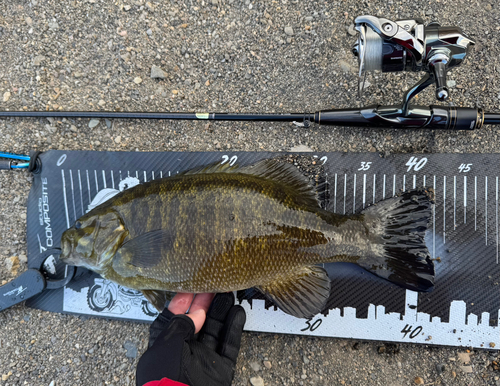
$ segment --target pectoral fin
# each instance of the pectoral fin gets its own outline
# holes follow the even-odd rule
[[[330,294],[330,280],[326,272],[323,268],[316,266],[304,267],[294,274],[284,279],[278,280],[269,284],[257,287],[264,295],[274,302],[282,311],[298,318],[310,318],[317,314],[323,309]]]
[[[161,313],[165,307],[166,302],[171,300],[175,294],[171,292],[154,290],[142,290],[144,297]]]
[[[151,268],[156,266],[161,260],[164,254],[173,248],[175,239],[175,234],[168,230],[155,230],[138,236],[125,243],[121,248],[119,248],[115,256],[115,260],[127,262],[131,265],[138,268]]]

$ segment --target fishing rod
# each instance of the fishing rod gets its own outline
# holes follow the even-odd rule
[[[389,19],[366,15],[355,18],[355,27],[359,34],[352,50],[359,60],[359,87],[360,95],[364,87],[367,73],[372,71],[391,72],[423,72],[424,76],[404,94],[402,104],[393,106],[373,105],[357,108],[326,110],[310,113],[289,113],[277,114],[236,113],[156,112],[29,111],[1,111],[0,117],[29,117],[133,119],[198,120],[229,121],[257,121],[294,122],[307,128],[310,124],[380,128],[467,130],[479,129],[486,124],[500,124],[500,113],[485,113],[481,108],[473,108],[437,105],[426,106],[410,105],[411,100],[431,84],[436,84],[436,98],[439,102],[448,100],[450,91],[447,86],[447,72],[460,65],[464,60],[474,42],[462,32],[461,28],[453,26],[442,26],[434,22],[427,25],[420,19],[390,21]]]

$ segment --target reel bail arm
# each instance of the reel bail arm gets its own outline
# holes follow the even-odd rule
[[[449,98],[449,91],[447,85],[447,74],[449,70],[461,64],[469,51],[470,46],[475,44],[473,40],[466,36],[459,27],[442,27],[437,23],[430,23],[426,27],[421,19],[392,21],[387,19],[370,16],[360,16],[355,19],[356,28],[359,32],[358,40],[353,47],[353,52],[358,57],[360,69],[360,91],[362,91],[366,72],[376,70],[384,72],[398,72],[403,71],[418,72],[422,71],[426,73],[422,79],[405,93],[403,98],[402,111],[404,115],[408,114],[410,100],[432,83],[436,83],[436,100],[445,101]],[[378,47],[379,57],[369,54],[374,50],[373,45]]]

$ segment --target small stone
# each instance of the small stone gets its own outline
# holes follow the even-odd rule
[[[126,355],[127,358],[136,358],[138,353],[138,350],[136,344],[131,341],[127,340],[124,344],[123,347],[127,350]]]
[[[460,352],[459,354],[458,352],[458,357],[459,361],[460,361],[464,364],[470,363],[470,354],[465,352]]]
[[[356,36],[357,34],[357,30],[355,29],[355,25],[353,24],[351,24],[348,29],[348,33],[352,36]]]
[[[55,382],[56,381],[52,380],[49,385],[50,386],[55,386]]]
[[[456,81],[454,80],[447,80],[447,87],[455,87],[456,85]]]
[[[303,361],[305,365],[306,363],[306,365],[310,363],[310,362],[307,356],[305,355],[303,355]]]
[[[46,59],[45,56],[41,55],[36,56],[33,60],[33,65],[36,66],[40,66],[42,62]]]
[[[128,11],[132,8],[131,7],[130,5],[126,5],[122,8],[126,11]]]
[[[125,53],[120,55],[120,56],[125,62],[129,62],[131,59],[131,54],[128,52]]]
[[[213,0],[211,1],[212,5],[218,5],[218,0]]]
[[[264,386],[264,382],[262,378],[259,376],[255,376],[257,377],[252,377],[250,378],[250,382],[252,386]]]
[[[307,378],[307,374],[302,374],[301,377],[301,379],[306,379]]]
[[[495,347],[495,343],[494,342],[490,342],[489,345],[489,347],[494,348]]]
[[[151,68],[151,78],[156,79],[166,79],[167,75],[161,68],[155,65],[154,64]]]
[[[148,29],[146,32],[148,36],[152,36],[153,33],[151,29]]]
[[[11,93],[9,92],[5,92],[3,96],[3,101],[6,102],[10,99],[11,95]]]
[[[2,374],[2,380],[4,381],[8,380],[11,375],[12,375],[12,371],[10,371],[6,374]],[[263,383],[262,384],[263,386]]]
[[[426,10],[425,14],[426,16],[430,16],[434,14],[432,13],[434,13],[432,9],[427,9],[429,10]]]
[[[70,131],[75,132],[79,131],[78,130],[76,126],[75,125],[71,125],[70,127]]]
[[[135,77],[133,81],[134,83],[138,84],[142,83],[142,78],[139,77]]]
[[[456,378],[457,375],[455,371],[452,371],[451,374],[453,378]]]
[[[340,60],[339,63],[341,70],[347,73],[348,72],[353,72],[353,67],[347,62],[343,60]]]
[[[20,253],[19,258],[20,263],[24,263],[23,264],[27,263],[27,256],[25,254],[21,254]]]
[[[118,143],[117,144],[121,142],[121,136],[117,136],[118,137],[115,137],[114,141],[116,142],[114,143]]]
[[[424,382],[423,378],[419,377],[415,377],[414,379],[414,383],[418,385],[423,385],[424,383]]]
[[[112,126],[112,121],[108,119],[105,119],[105,123],[108,129],[110,129]]]
[[[312,150],[310,147],[303,145],[297,145],[299,146],[292,147],[290,150],[290,152],[313,152],[313,148]]]
[[[472,366],[468,365],[469,366],[462,366],[460,367],[463,372],[466,373],[472,373],[473,371]]]
[[[266,369],[271,369],[272,365],[270,361],[263,361],[263,364]]]
[[[437,364],[436,367],[437,374],[440,375],[444,372],[446,368],[445,364],[440,363],[442,364]]]
[[[59,28],[59,26],[57,22],[49,22],[48,25],[50,30],[53,31],[57,31]]]
[[[172,94],[177,95],[178,94],[178,90],[172,90]]]
[[[102,107],[107,103],[105,101],[101,99],[102,100],[99,100],[98,104]]]
[[[19,258],[16,256],[12,256],[9,258],[5,259],[5,264],[7,269],[14,275],[16,275],[19,268]]]
[[[99,124],[100,120],[94,118],[90,120],[88,125],[90,129],[91,128],[94,128]]]
[[[292,36],[294,33],[293,28],[290,26],[288,26],[284,28],[285,35],[286,34],[290,36]]]
[[[257,361],[252,361],[254,362],[250,362],[250,366],[253,370],[257,372],[261,370],[261,366],[260,365]]]
[[[26,18],[25,16],[25,21],[27,24],[28,25],[32,25],[33,22],[31,17],[27,16]]]
[[[119,35],[123,37],[126,37],[127,36],[127,32],[128,31],[124,30],[120,32],[119,31]]]

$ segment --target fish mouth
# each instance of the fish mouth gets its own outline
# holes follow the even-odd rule
[[[76,265],[76,262],[74,256],[72,244],[73,244],[71,239],[70,241],[70,237],[67,232],[64,232],[62,237],[61,240],[61,253],[59,257],[59,260],[64,263],[70,265]]]

